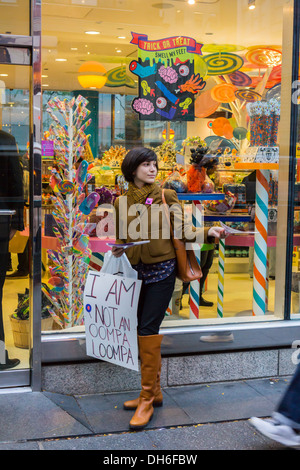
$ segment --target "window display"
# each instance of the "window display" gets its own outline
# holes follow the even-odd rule
[[[279,158],[280,148],[281,80],[284,54],[282,16],[283,2],[279,2],[276,9],[266,0],[252,12],[244,2],[230,1],[204,5],[171,2],[168,11],[163,5],[137,5],[128,0],[126,6],[136,17],[148,21],[142,31],[130,25],[127,12],[105,10],[99,5],[89,7],[84,32],[78,23],[78,35],[66,38],[50,26],[61,17],[64,5],[55,14],[50,5],[56,5],[54,0],[43,7],[43,35],[54,37],[58,47],[43,46],[44,140],[54,142],[53,160],[44,159],[43,234],[43,293],[50,303],[49,311],[54,321],[53,330],[84,329],[81,298],[87,269],[100,270],[104,254],[109,248],[106,242],[114,239],[113,208],[108,208],[117,196],[126,192],[127,186],[120,169],[122,161],[131,148],[145,146],[154,149],[159,159],[158,185],[175,190],[196,225],[208,226],[217,222],[225,224],[230,235],[224,242],[194,248],[206,275],[200,284],[185,285],[178,281],[165,318],[165,326],[191,325],[233,321],[238,322],[280,319],[275,310],[275,279]],[[86,36],[87,24],[100,33],[97,37]],[[67,28],[74,30],[77,21],[72,17]],[[101,13],[101,22],[96,29],[94,23]],[[68,121],[73,105],[75,116],[72,121]],[[75,6],[78,13],[87,6]],[[209,40],[210,31],[214,41]]]

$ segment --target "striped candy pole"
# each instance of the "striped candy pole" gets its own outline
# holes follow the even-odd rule
[[[200,295],[200,279],[190,282],[190,318],[195,318],[199,319]],[[200,201],[194,200],[192,206],[193,204],[192,222],[195,227],[203,227],[203,208]],[[200,246],[195,249],[194,250],[196,258],[199,264],[201,260],[201,248]]]
[[[266,314],[266,289],[267,267],[267,243],[268,221],[268,190],[269,170],[256,170],[256,197],[255,220],[255,232],[254,255],[253,278],[253,316]]]
[[[225,263],[225,240],[221,239],[219,241],[219,254],[218,275],[218,294],[217,311],[218,317],[223,318],[223,311],[224,289],[224,285]]]

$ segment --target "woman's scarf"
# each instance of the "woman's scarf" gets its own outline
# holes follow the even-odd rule
[[[130,197],[133,200],[134,204],[144,204],[149,194],[157,187],[156,183],[149,184],[145,184],[142,188],[138,188],[134,183],[129,183],[129,187],[127,192],[126,195]]]

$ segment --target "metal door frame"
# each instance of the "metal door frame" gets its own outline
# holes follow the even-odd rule
[[[30,386],[33,391],[39,391],[41,387],[41,185],[41,139],[42,117],[41,68],[41,0],[29,0],[28,8],[30,8],[30,36],[0,34],[0,46],[8,46],[12,48],[25,48],[30,51],[31,62],[27,65],[31,66],[29,96],[29,109],[30,117],[29,132],[30,154],[30,225],[29,242],[30,278],[29,282],[30,300],[30,324],[31,336],[29,356],[29,370],[13,370],[2,372],[7,387]]]

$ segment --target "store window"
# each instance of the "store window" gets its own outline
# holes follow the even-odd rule
[[[30,19],[29,13],[30,9],[29,0],[0,0],[0,34],[23,35],[29,35]]]
[[[221,0],[190,5],[185,1],[170,1],[163,3],[145,3],[128,0],[106,4],[100,0],[82,2],[49,0],[42,8],[43,139],[45,147],[43,181],[43,269],[44,300],[53,319],[52,331],[84,331],[82,293],[88,263],[84,250],[88,237],[79,240],[79,233],[72,232],[65,210],[74,194],[80,201],[93,190],[110,199],[126,188],[120,177],[120,163],[129,149],[140,145],[154,148],[159,157],[159,184],[167,184],[179,191],[187,187],[189,195],[201,192],[201,211],[196,212],[196,222],[208,225],[221,222],[229,227],[231,232],[224,245],[203,245],[199,254],[204,275],[200,283],[185,285],[178,281],[163,326],[193,325],[269,321],[283,319],[275,308],[277,271],[280,267],[277,248],[278,184],[280,145],[280,120],[286,106],[281,101],[281,78],[290,64],[288,60],[290,44],[284,40],[283,20],[284,0],[257,0],[251,10],[247,0]],[[97,243],[97,230],[85,225],[100,222],[96,206],[88,218],[75,215],[91,241],[90,270],[102,266],[105,243]],[[76,172],[82,160],[87,161],[89,176],[78,192],[78,180],[68,181],[72,166]],[[205,166],[206,179],[202,184],[193,162],[201,165],[201,153],[205,152],[215,164]],[[181,194],[180,200],[196,209],[195,203]],[[72,149],[75,160],[69,161],[70,145],[75,143]],[[198,149],[194,160],[190,149]]]
[[[5,370],[10,368],[23,369],[29,368],[30,329],[29,280],[29,138],[30,121],[29,116],[29,69],[25,67],[1,64],[0,69],[0,201],[0,344],[0,370]]]

